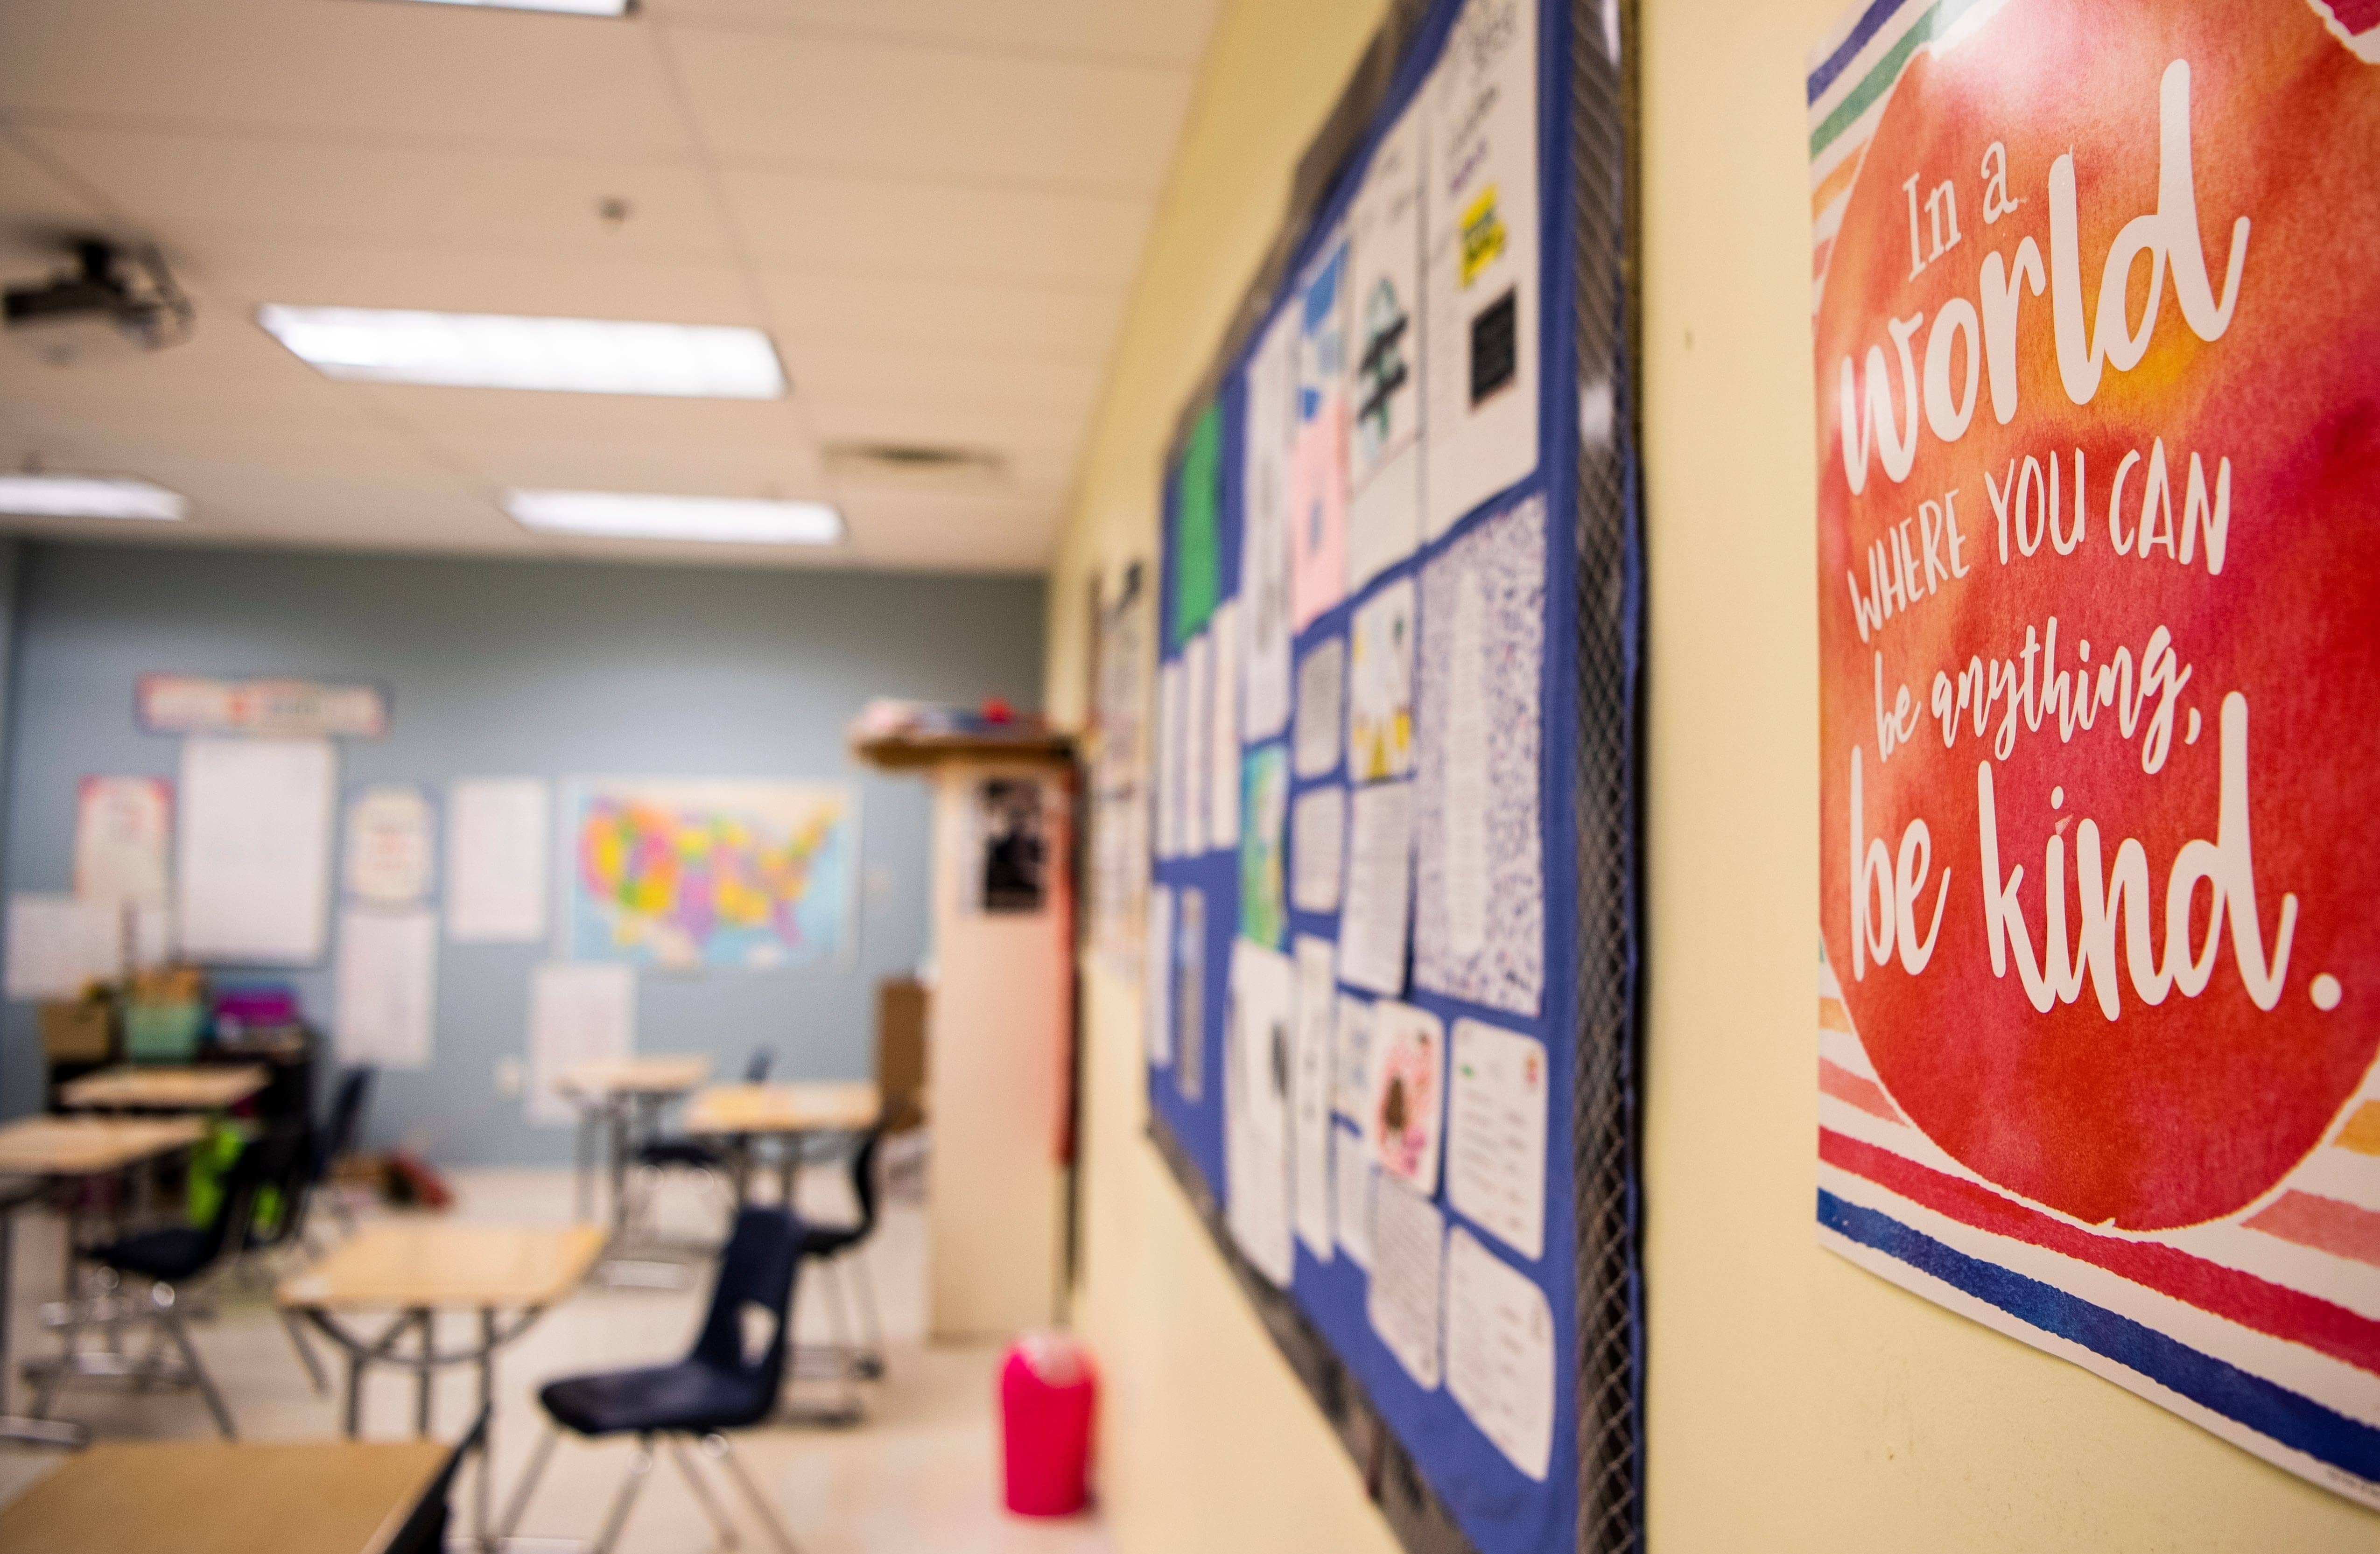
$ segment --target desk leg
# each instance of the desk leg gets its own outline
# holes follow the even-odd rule
[[[781,1206],[789,1216],[796,1213],[796,1184],[802,1155],[802,1135],[785,1135],[780,1141],[781,1158]]]
[[[358,1439],[360,1431],[360,1390],[367,1361],[365,1351],[350,1344],[346,1349],[347,1379],[344,1426],[344,1434],[350,1441]]]
[[[431,1436],[431,1380],[434,1348],[434,1315],[429,1308],[417,1308],[413,1315],[418,1330],[419,1356],[416,1366],[416,1390],[417,1438],[427,1439]]]
[[[474,1529],[480,1548],[488,1549],[493,1462],[494,1408],[494,1354],[497,1340],[496,1314],[493,1308],[482,1308],[480,1314],[480,1347],[479,1365],[479,1396],[482,1420],[475,1495]]]
[[[593,1191],[595,1115],[590,1108],[582,1103],[577,1109],[574,1143],[574,1197],[577,1220],[583,1222],[591,1221],[594,1216]]]
[[[626,1203],[625,1191],[630,1147],[630,1118],[625,1102],[615,1099],[610,1107],[611,1139],[611,1203],[612,1234],[615,1242],[624,1235],[626,1222]]]
[[[12,1416],[9,1413],[10,1359],[8,1342],[13,1292],[13,1232],[16,1204],[0,1207],[0,1440],[79,1449],[88,1439],[82,1427],[72,1424]]]

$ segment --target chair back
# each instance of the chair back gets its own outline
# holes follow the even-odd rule
[[[880,1124],[861,1134],[851,1159],[851,1187],[858,1210],[858,1219],[854,1230],[854,1242],[869,1235],[875,1227],[878,1211],[878,1191],[876,1163],[885,1129]]]
[[[756,1085],[765,1083],[771,1067],[774,1054],[772,1048],[762,1046],[755,1049],[747,1061],[744,1077],[746,1083]]]
[[[220,1196],[215,1211],[202,1232],[203,1266],[212,1265],[233,1239],[234,1228],[249,1224],[257,1189],[283,1161],[284,1152],[302,1146],[302,1139],[285,1134],[269,1134],[246,1143],[219,1184]]]
[[[781,1387],[791,1335],[790,1317],[801,1232],[793,1216],[778,1207],[750,1206],[741,1210],[720,1257],[709,1310],[689,1358],[693,1362],[746,1381],[751,1389],[751,1408],[747,1417],[720,1423],[719,1427],[731,1427],[760,1418],[773,1403]],[[766,1315],[771,1323],[769,1343],[758,1358],[747,1354],[744,1331],[748,1311],[755,1307]]]
[[[324,1125],[318,1138],[318,1147],[313,1163],[316,1182],[323,1179],[335,1160],[353,1150],[359,1133],[374,1074],[371,1065],[357,1065],[344,1071]]]
[[[252,1201],[257,1189],[271,1187],[278,1198],[275,1218],[269,1227],[260,1227],[254,1201],[243,1220],[242,1249],[258,1250],[286,1244],[299,1235],[316,1177],[319,1152],[311,1128],[301,1125],[275,1129],[246,1146],[243,1155],[258,1155],[250,1192]]]

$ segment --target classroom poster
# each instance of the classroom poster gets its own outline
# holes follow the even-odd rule
[[[2371,687],[2380,681],[2380,566],[2369,516],[2379,499],[2380,245],[2380,12],[2301,0],[2008,0],[1998,5],[1869,5],[1815,53],[1810,84],[1821,649],[1819,1220],[1825,1243],[1885,1277],[2087,1367],[2325,1487],[2380,1507],[2380,780],[2371,760]]]
[[[85,776],[78,784],[74,855],[74,894],[85,900],[162,909],[167,904],[169,889],[168,852],[172,833],[173,787],[167,779],[138,776]]]

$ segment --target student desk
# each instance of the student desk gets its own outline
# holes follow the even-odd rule
[[[42,1116],[0,1125],[0,1178],[74,1180],[110,1176],[193,1146],[202,1135],[200,1123],[188,1119],[63,1118]],[[86,1438],[80,1427],[55,1422],[6,1417],[11,1366],[8,1350],[8,1319],[13,1299],[13,1233],[16,1210],[37,1195],[38,1187],[22,1181],[0,1184],[0,1439],[75,1447]],[[66,1225],[67,1296],[74,1295],[76,1219],[70,1211]]]
[[[240,1554],[268,1547],[281,1554],[379,1554],[439,1474],[449,1450],[437,1442],[259,1444],[210,1442],[103,1443],[66,1463],[0,1510],[0,1547],[15,1554],[73,1554],[94,1549],[174,1549],[179,1554]]]
[[[873,1082],[743,1084],[709,1087],[694,1094],[683,1120],[687,1132],[698,1135],[780,1139],[783,1202],[791,1210],[803,1139],[813,1134],[856,1132],[876,1125],[881,1106],[879,1088]],[[739,1205],[746,1199],[748,1161],[737,1160],[736,1189]]]
[[[556,1090],[577,1107],[579,1117],[575,1150],[577,1214],[582,1220],[592,1219],[592,1137],[597,1128],[608,1122],[611,1215],[615,1235],[625,1227],[625,1179],[637,1133],[653,1134],[660,1109],[667,1101],[698,1087],[710,1074],[710,1059],[698,1055],[659,1055],[586,1062],[564,1071],[555,1080]]]
[[[192,1067],[120,1065],[78,1078],[59,1087],[60,1105],[70,1110],[110,1111],[173,1112],[212,1112],[227,1109],[262,1091],[270,1075],[263,1066],[241,1064]]]
[[[476,1477],[475,1530],[483,1542],[487,1535],[493,1430],[493,1374],[495,1351],[525,1331],[545,1309],[574,1293],[604,1246],[604,1234],[594,1227],[533,1228],[429,1220],[374,1225],[358,1232],[313,1267],[282,1281],[275,1296],[281,1305],[303,1315],[344,1350],[349,1359],[344,1431],[352,1441],[360,1430],[360,1386],[368,1365],[383,1362],[416,1372],[416,1433],[429,1433],[431,1372],[439,1366],[468,1364],[478,1368],[480,1406],[491,1412]],[[478,1312],[477,1343],[442,1352],[435,1343],[435,1315],[450,1309]],[[377,1334],[365,1334],[343,1324],[365,1310],[397,1313]],[[519,1313],[507,1328],[498,1322],[504,1310]],[[414,1341],[409,1352],[399,1353],[408,1332]]]

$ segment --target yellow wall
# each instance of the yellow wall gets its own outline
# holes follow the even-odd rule
[[[2380,1548],[2380,1518],[2293,1478],[2114,1386],[1901,1292],[1816,1247],[1813,1234],[1816,855],[1815,529],[1804,59],[1842,0],[1644,0],[1641,64],[1649,617],[1647,1118],[1650,1526],[1656,1550],[2369,1550]]]
[[[1839,0],[1644,0],[1642,57],[1649,601],[1647,1116],[1650,1524],[1656,1550],[2369,1549],[2380,1546],[2380,1521],[2093,1377],[1912,1297],[1817,1248],[1814,1233],[1815,584],[1803,63]],[[1078,1316],[1104,1366],[1101,1494],[1123,1550],[1387,1550],[1392,1546],[1342,1454],[1250,1313],[1144,1137],[1137,995],[1095,968],[1089,975],[1084,1131],[1086,1280]],[[1064,719],[1082,710],[1087,577],[1123,557],[1152,555],[1162,443],[1273,231],[1293,163],[1378,19],[1379,0],[1233,0],[1226,6],[1136,292],[1050,591],[1050,707]]]
[[[1174,1181],[1146,1138],[1138,993],[1094,965],[1087,973],[1083,1131],[1084,1280],[1075,1317],[1103,1366],[1099,1438],[1099,1497],[1119,1547],[1135,1554],[1227,1550],[1233,1554],[1388,1554],[1396,1548],[1350,1463],[1241,1295]],[[1138,280],[1050,589],[1049,707],[1064,721],[1084,708],[1088,577],[1132,558],[1155,559],[1160,460],[1174,418],[1195,388],[1279,225],[1295,160],[1336,97],[1385,9],[1380,0],[1226,0]]]

